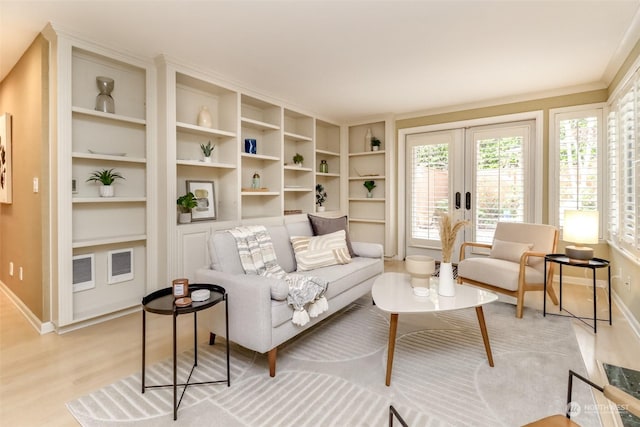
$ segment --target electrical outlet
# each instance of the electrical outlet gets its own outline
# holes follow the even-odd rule
[[[9,276],[13,276],[14,272],[14,267],[13,262],[10,262],[9,265]]]
[[[19,280],[22,281],[23,279],[23,268],[21,267],[19,267]]]

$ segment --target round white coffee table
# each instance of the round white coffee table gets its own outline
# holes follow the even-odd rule
[[[431,289],[429,296],[422,297],[414,295],[410,282],[409,274],[388,272],[379,276],[374,283],[372,289],[372,297],[377,307],[383,311],[390,313],[390,320],[387,363],[385,384],[389,387],[391,376],[399,313],[424,313],[457,310],[475,307],[488,360],[490,367],[494,366],[482,305],[495,301],[499,298],[495,293],[462,284],[456,285],[456,295],[451,297],[444,297],[437,294],[437,290]]]

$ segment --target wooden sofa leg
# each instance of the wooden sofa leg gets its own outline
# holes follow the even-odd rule
[[[268,354],[268,358],[269,370],[270,377],[275,377],[276,369],[276,367],[277,347],[272,348],[274,349],[269,350]]]
[[[215,344],[216,334],[210,332],[209,341],[209,345],[213,345]]]

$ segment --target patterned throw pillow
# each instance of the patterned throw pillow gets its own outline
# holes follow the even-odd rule
[[[331,218],[316,216],[308,214],[308,218],[311,224],[314,236],[319,236],[335,232],[340,230],[344,230],[346,243],[350,256],[352,257],[356,256],[352,248],[351,242],[348,230],[348,220],[347,216],[344,216],[336,218]]]
[[[307,271],[322,267],[339,264],[346,264],[351,262],[351,258],[346,244],[345,233],[344,229],[336,232],[319,236],[294,236],[290,238],[295,254],[297,265],[297,271]]]

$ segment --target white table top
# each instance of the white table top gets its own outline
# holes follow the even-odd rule
[[[421,297],[414,295],[410,282],[410,274],[389,272],[383,274],[377,278],[372,287],[372,295],[377,307],[383,311],[391,313],[419,313],[455,310],[480,306],[497,300],[498,296],[492,292],[462,284],[455,284],[455,296],[449,297],[440,296],[437,292],[437,287],[431,287],[429,296]]]

